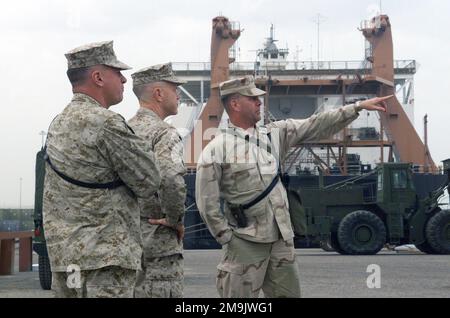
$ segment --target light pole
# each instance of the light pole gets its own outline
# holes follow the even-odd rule
[[[22,207],[21,203],[22,199],[22,178],[20,178],[20,183],[19,198],[19,208],[21,211]]]

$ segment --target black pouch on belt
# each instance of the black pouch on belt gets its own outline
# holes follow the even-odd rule
[[[239,228],[244,228],[248,226],[247,218],[245,215],[244,210],[242,207],[242,205],[234,204],[229,204],[229,206],[231,213],[236,220]]]

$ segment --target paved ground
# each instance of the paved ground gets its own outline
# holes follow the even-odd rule
[[[401,254],[385,250],[375,256],[342,256],[336,253],[328,253],[318,249],[298,249],[297,258],[301,273],[302,289],[303,297],[312,298],[324,297],[329,298],[350,298],[397,297],[401,298],[416,297],[427,297],[450,298],[450,256],[432,256],[420,254]],[[215,267],[220,260],[221,252],[217,250],[187,250],[185,254],[185,297],[194,298],[217,297],[215,286]],[[9,297],[53,297],[53,293],[49,291],[41,291],[39,283],[38,275],[36,266],[35,271],[28,273],[17,273],[12,276],[0,276],[0,298]],[[368,276],[374,274],[372,269],[368,274],[367,267],[373,264],[378,265],[381,273],[381,288],[369,289],[367,285]],[[370,283],[375,281],[369,278]]]

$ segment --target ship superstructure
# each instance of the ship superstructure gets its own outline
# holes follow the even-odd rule
[[[413,126],[414,120],[414,76],[416,72],[416,60],[393,60],[389,18],[381,15],[369,22],[363,22],[360,29],[366,37],[366,48],[362,61],[289,61],[289,50],[277,48],[273,25],[263,48],[256,52],[256,60],[252,62],[234,62],[233,45],[236,40],[229,44],[228,52],[231,63],[228,69],[228,78],[234,78],[246,75],[254,75],[259,86],[269,92],[263,104],[263,121],[279,120],[289,118],[306,118],[316,113],[379,95],[381,91],[388,91],[396,94],[397,100],[389,107],[390,111],[384,116],[363,111],[359,119],[338,135],[329,140],[314,144],[300,145],[293,149],[285,165],[285,171],[294,174],[313,171],[317,165],[328,174],[338,173],[343,175],[363,172],[370,166],[374,167],[378,162],[393,161],[413,162],[417,170],[423,172],[437,171],[426,147],[418,136]],[[171,119],[185,137],[190,135],[207,102],[211,102],[211,77],[215,70],[224,72],[223,67],[211,67],[211,63],[186,63],[174,62],[173,66],[178,76],[189,82],[183,86],[182,106],[178,117]],[[202,126],[213,120],[213,128],[227,125],[227,116],[221,111],[215,118],[203,118]],[[402,141],[399,131],[409,131],[409,142]],[[190,151],[191,159],[194,163],[199,149]],[[229,22],[231,30],[234,25]]]
[[[172,63],[177,75],[188,82],[184,86],[179,115],[170,119],[184,137],[185,147],[185,161],[188,167],[186,181],[188,188],[185,223],[186,229],[185,248],[218,247],[198,214],[195,202],[195,169],[198,156],[214,135],[211,131],[227,125],[228,119],[219,98],[219,82],[247,75],[255,75],[257,86],[269,93],[263,99],[261,123],[290,118],[304,119],[316,113],[377,96],[396,95],[388,104],[387,114],[369,114],[363,111],[359,119],[332,138],[311,143],[295,145],[283,166],[284,172],[291,174],[291,187],[306,187],[319,185],[317,174],[319,170],[325,175],[325,184],[331,184],[347,179],[350,175],[368,172],[379,162],[411,162],[416,170],[415,178],[419,197],[423,197],[441,185],[443,178],[432,159],[427,146],[418,135],[413,125],[414,119],[414,78],[417,63],[413,60],[393,60],[393,45],[390,20],[387,16],[381,15],[361,24],[360,29],[366,41],[366,48],[360,61],[290,61],[288,49],[278,49],[274,36],[273,28],[262,49],[257,51],[256,60],[252,62],[236,62],[236,42],[241,34],[239,24],[230,22],[225,16],[212,19],[211,62],[188,63]]]

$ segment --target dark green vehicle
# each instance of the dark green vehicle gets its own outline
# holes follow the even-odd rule
[[[296,235],[315,240],[323,245],[325,250],[327,246],[342,254],[355,255],[372,255],[378,253],[386,244],[395,245],[413,244],[421,251],[428,254],[450,254],[450,210],[441,210],[439,200],[448,188],[450,177],[450,159],[444,162],[444,170],[447,175],[446,182],[440,187],[424,198],[419,198],[413,179],[412,168],[410,164],[398,163],[382,163],[371,173],[325,187],[323,185],[323,177],[318,188],[305,188],[289,189],[289,195],[291,206],[291,216]]]
[[[44,156],[45,152],[42,148],[36,155],[35,184],[35,193],[34,216],[35,235],[33,241],[33,249],[39,256],[39,276],[41,287],[45,290],[50,290],[52,281],[51,270],[47,250],[44,234],[43,223],[43,194],[45,171],[45,163]]]

